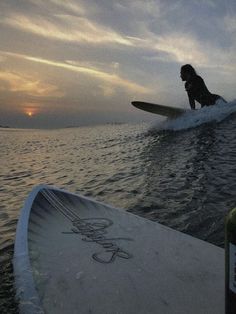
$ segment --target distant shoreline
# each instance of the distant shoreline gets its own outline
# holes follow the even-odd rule
[[[0,128],[10,128],[10,126],[6,126],[0,125]]]
[[[92,124],[76,125],[72,125],[53,127],[38,127],[34,128],[30,127],[20,127],[4,125],[0,125],[0,129],[13,129],[30,130],[51,130],[66,129],[70,129],[84,127],[90,127],[108,125],[122,125],[128,123],[126,122],[107,122],[105,123]]]

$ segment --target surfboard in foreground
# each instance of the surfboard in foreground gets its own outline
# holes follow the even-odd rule
[[[102,314],[106,313],[137,314],[159,313],[164,314],[186,313],[197,314],[222,314],[224,310],[224,253],[223,249],[137,216],[81,196],[43,185],[35,188],[30,194],[21,212],[17,227],[14,256],[14,268],[16,288],[21,313],[48,313],[53,314],[78,313],[83,314],[91,313]]]
[[[169,118],[176,118],[184,114],[187,110],[180,108],[172,107],[156,104],[146,102],[138,101],[134,101],[130,103],[135,107],[144,111],[150,112],[156,114],[168,117]]]

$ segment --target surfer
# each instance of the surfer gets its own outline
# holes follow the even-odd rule
[[[201,107],[213,105],[215,104],[217,100],[221,99],[225,102],[226,102],[221,96],[214,94],[210,93],[210,92],[205,84],[204,80],[198,75],[197,74],[194,68],[190,64],[186,64],[181,67],[180,78],[181,76],[182,81],[186,81],[185,86],[186,91],[188,95],[190,107],[194,110],[195,109],[195,102],[196,100],[199,104],[200,102]]]

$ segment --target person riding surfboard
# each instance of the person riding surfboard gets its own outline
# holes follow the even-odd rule
[[[217,100],[222,99],[226,104],[226,101],[220,96],[216,94],[212,94],[208,89],[204,81],[201,76],[198,75],[193,67],[189,64],[186,64],[181,67],[180,76],[182,80],[186,82],[185,85],[185,89],[188,95],[189,101],[190,106],[192,110],[196,109],[195,102],[196,100],[199,104],[200,102],[201,107],[213,105],[215,104]]]

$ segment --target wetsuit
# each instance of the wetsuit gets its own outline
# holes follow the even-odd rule
[[[207,106],[214,105],[216,101],[217,100],[221,98],[221,96],[214,94],[210,93],[204,82],[204,81],[200,76],[196,75],[193,75],[185,84],[185,88],[187,92],[189,98],[189,102],[192,109],[195,109],[195,100],[202,105],[200,106],[202,107]]]

